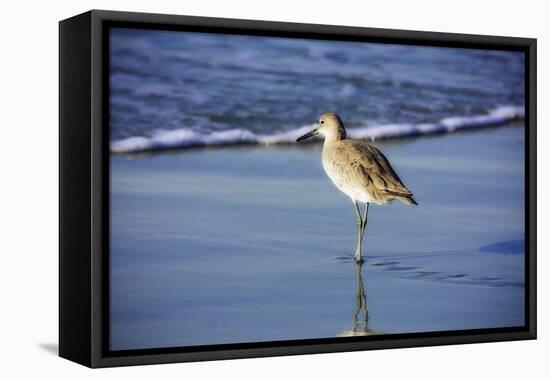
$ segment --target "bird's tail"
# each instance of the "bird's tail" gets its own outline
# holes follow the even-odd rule
[[[398,196],[400,197],[396,197],[403,203],[409,205],[418,205],[418,204],[414,198],[412,196],[408,197]]]
[[[396,190],[388,190],[385,192],[393,196],[393,198],[397,198],[399,200],[403,203],[409,205],[419,205],[413,197],[413,193],[406,189],[398,191]]]

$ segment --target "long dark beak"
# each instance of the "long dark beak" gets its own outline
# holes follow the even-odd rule
[[[305,141],[305,140],[318,134],[319,133],[317,128],[314,129],[299,137],[296,141],[299,142]]]

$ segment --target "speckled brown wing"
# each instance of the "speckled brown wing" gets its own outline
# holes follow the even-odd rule
[[[353,176],[357,181],[362,183],[375,199],[386,200],[395,197],[408,204],[418,204],[412,197],[413,193],[406,188],[382,152],[375,147],[365,142],[354,140],[344,140],[348,154],[348,159],[350,166],[354,172]]]

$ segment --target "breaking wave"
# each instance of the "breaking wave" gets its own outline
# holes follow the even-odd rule
[[[171,149],[183,149],[202,146],[225,146],[243,144],[255,144],[266,145],[295,143],[295,139],[312,129],[313,125],[307,125],[289,131],[271,134],[261,134],[239,128],[207,133],[201,133],[190,129],[160,130],[155,131],[151,137],[135,136],[111,142],[110,149],[112,153],[131,153],[166,150]],[[524,107],[512,106],[501,106],[483,115],[447,117],[436,123],[408,124],[392,124],[370,125],[352,128],[347,130],[349,136],[353,138],[370,140],[408,137],[455,132],[461,130],[500,126],[525,117]]]

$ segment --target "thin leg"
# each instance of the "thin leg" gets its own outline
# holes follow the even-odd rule
[[[358,226],[361,226],[363,222],[360,211],[359,206],[357,202],[358,201],[353,201],[354,206],[356,213]]]
[[[362,219],[363,220],[362,231],[363,236],[366,228],[368,213],[369,205],[368,201],[365,206],[364,215]]]
[[[358,263],[363,261],[362,256],[362,244],[367,223],[369,204],[368,202],[366,203],[363,217],[361,217],[360,210],[357,202],[354,200],[354,204],[358,221],[358,240],[355,253],[355,259]]]
[[[361,216],[360,210],[357,201],[353,201],[356,212],[357,217],[358,229],[358,239],[355,254],[355,259],[358,263],[362,261],[361,253],[364,227],[364,222],[362,217]]]

